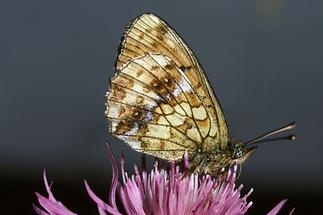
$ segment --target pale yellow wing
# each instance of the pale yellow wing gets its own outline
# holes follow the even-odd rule
[[[110,121],[112,134],[123,140],[136,150],[170,160],[181,159],[185,150],[194,153],[198,148],[211,151],[214,147],[225,146],[228,140],[228,132],[223,113],[202,69],[192,52],[179,36],[161,19],[151,14],[144,14],[133,22],[126,31],[120,48],[120,52],[116,64],[117,74],[112,80],[107,99],[107,109],[106,114]]]
[[[215,115],[216,119],[213,125],[218,129],[218,139],[222,144],[226,144],[228,140],[228,130],[224,116],[219,103],[213,91],[201,66],[191,50],[176,32],[164,21],[155,15],[153,14],[143,14],[132,22],[126,31],[120,46],[120,52],[116,64],[117,70],[123,67],[127,62],[135,57],[151,52],[159,53],[167,56],[174,61],[177,66],[182,69],[195,90],[205,105],[210,113]]]
[[[148,153],[164,159],[173,160],[181,159],[186,149],[189,153],[194,153],[200,146],[204,139],[210,132],[210,119],[207,114],[206,110],[184,74],[175,64],[172,60],[162,54],[147,53],[142,56],[136,58],[126,64],[111,81],[110,91],[107,97],[107,110],[106,114],[111,123],[111,133],[123,140],[134,149],[138,151]]]

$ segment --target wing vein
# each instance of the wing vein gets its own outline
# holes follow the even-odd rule
[[[176,31],[171,28],[170,28],[162,21],[161,20],[162,25],[167,29],[168,29],[171,34],[172,34],[174,39],[179,43],[182,45],[180,46],[184,48],[186,53],[189,57],[192,63],[194,63],[196,67],[200,72],[201,73],[197,73],[204,86],[206,86],[206,84],[204,80],[201,76],[201,74],[205,76],[204,72],[200,64],[196,58],[195,59],[193,51],[190,50],[182,38],[176,32]],[[210,94],[209,89],[206,89],[207,92],[212,104],[213,108],[215,112],[216,122],[217,120],[217,124],[219,127],[219,122],[217,110],[215,107],[215,105],[211,95]],[[210,120],[209,121],[209,128],[208,135],[211,129],[211,122]],[[209,112],[207,111],[209,119],[211,119],[210,118]],[[152,21],[156,23],[155,21],[151,19]]]
[[[118,101],[114,101],[116,100],[108,99],[111,101],[122,104],[127,106],[131,106],[137,108],[147,111],[151,112],[160,116],[166,116],[171,114],[165,114],[159,103],[158,101],[157,104],[160,108],[162,112],[162,114],[150,110],[142,107],[140,107],[136,105],[125,103]],[[185,136],[191,141],[198,147],[199,145],[200,144],[188,136],[176,127],[174,126],[170,126],[174,129],[180,133]],[[158,77],[156,77],[146,68],[142,66],[142,65],[135,62],[133,62],[145,70],[152,75],[158,80],[159,80]],[[134,77],[120,71],[120,73],[121,73],[130,77],[137,81]],[[165,118],[170,125],[171,125],[171,123],[167,117],[165,117]],[[150,89],[151,87],[145,83],[142,84],[146,84]],[[161,96],[162,99],[163,97],[156,92],[157,94],[157,95]],[[195,124],[194,119],[192,119],[192,120]],[[176,101],[177,101],[175,98],[173,99]],[[156,91],[152,89],[154,92]],[[199,130],[198,128],[197,126],[197,130]],[[186,117],[190,118],[189,116]],[[201,138],[203,139],[202,135]],[[127,87],[126,89],[128,89]]]
[[[174,126],[173,128],[184,135],[186,135],[187,138],[190,139],[198,148],[199,143],[198,143],[194,140],[189,137],[185,134]],[[140,64],[136,63],[138,62],[133,62],[135,63],[139,66],[141,67],[153,76],[158,80],[160,79],[157,77],[152,73],[145,67]],[[180,105],[177,100],[173,95],[168,89],[169,88],[165,87],[168,92],[179,105]],[[164,116],[168,116],[166,115],[168,114],[165,114],[162,108],[160,108],[163,113]],[[167,117],[164,118],[169,122],[170,125],[171,123]],[[201,138],[203,139],[202,135]],[[194,121],[194,120],[195,119],[191,120]],[[154,60],[152,57],[151,58]],[[189,115],[188,117],[190,118]]]
[[[195,120],[193,118],[192,122],[193,121],[195,125],[202,140],[203,140],[203,137],[199,128]],[[156,63],[157,64],[165,71],[165,69],[153,58],[152,58]],[[194,117],[194,116],[191,105],[188,106],[190,107],[193,117]],[[186,98],[187,98],[186,94],[182,89],[182,91],[184,94]],[[177,102],[180,106],[183,110],[183,108],[180,103]],[[203,108],[204,106],[202,102]],[[176,98],[175,100],[177,101]]]
[[[171,33],[173,37],[185,50],[186,54],[190,59],[190,60],[200,72],[201,73],[197,73],[204,86],[206,86],[204,81],[201,77],[201,74],[199,74],[204,72],[199,63],[194,56],[193,52],[191,51],[180,36],[171,28],[169,28],[161,19],[161,22],[165,29],[166,29]],[[206,89],[207,92],[212,103],[214,109],[216,113],[215,115],[216,115],[217,124],[219,125],[219,122],[216,107],[215,109],[215,105],[211,97],[210,93],[208,89]],[[210,120],[210,116],[209,113],[205,107],[204,103],[200,98],[194,88],[192,86],[193,90],[203,105],[208,115],[208,117]],[[211,129],[211,121],[209,120],[209,128],[208,135]],[[157,25],[159,23],[157,23],[152,19],[151,18],[149,19]],[[187,83],[191,86],[190,82]]]
[[[186,149],[187,147],[188,149],[188,147],[182,144],[171,140],[158,137],[152,136],[143,135],[129,134],[114,134],[118,136],[132,137],[147,138],[160,140],[170,142],[177,145],[182,147]]]

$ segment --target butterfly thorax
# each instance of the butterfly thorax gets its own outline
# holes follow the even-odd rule
[[[209,174],[216,175],[222,171],[222,169],[226,167],[231,163],[232,159],[230,149],[231,148],[227,147],[222,149],[220,148],[215,148],[211,150],[205,150],[199,149],[196,153],[195,155],[189,156],[191,157],[190,162],[190,167],[189,167],[191,172]]]

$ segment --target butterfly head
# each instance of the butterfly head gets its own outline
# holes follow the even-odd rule
[[[276,140],[285,140],[283,139],[290,140],[295,140],[295,135],[290,135],[278,138],[274,138],[270,139],[271,136],[281,132],[295,128],[295,124],[294,122],[282,127],[266,133],[250,141],[246,142],[240,142],[233,140],[233,139],[229,141],[229,150],[231,153],[231,157],[233,162],[240,164],[246,161],[255,150],[257,148],[257,144],[264,142],[266,142]]]
[[[253,153],[257,147],[258,146],[248,146],[244,143],[243,142],[239,142],[232,140],[229,144],[230,151],[230,155],[233,162],[240,164],[246,161]]]

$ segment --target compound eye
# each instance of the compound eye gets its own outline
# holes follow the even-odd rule
[[[242,157],[243,153],[242,154],[242,150],[238,150],[236,153],[235,157],[238,158]]]

